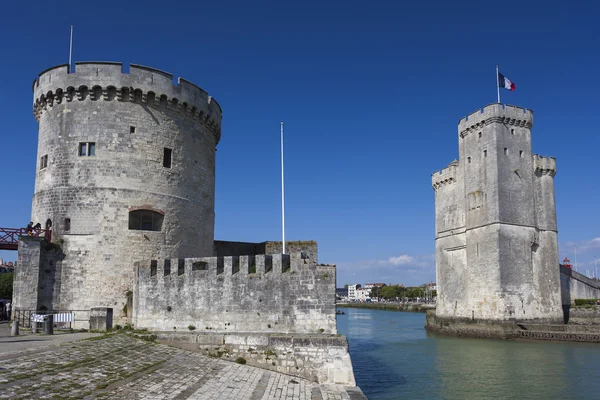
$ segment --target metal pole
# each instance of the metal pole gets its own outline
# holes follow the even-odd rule
[[[282,253],[286,255],[285,240],[285,223],[284,200],[284,124],[285,123],[281,122],[280,131],[281,129],[281,169],[282,199],[282,249],[283,249]]]
[[[70,43],[69,60],[69,72],[71,72],[72,58],[72,47],[73,31],[73,27],[71,24],[70,31]]]
[[[499,72],[498,65],[496,65],[496,69],[497,87],[497,95],[499,105],[501,103],[500,98],[499,81]]]

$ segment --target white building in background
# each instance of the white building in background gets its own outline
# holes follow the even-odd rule
[[[361,288],[361,285],[359,284],[355,284],[351,285],[348,285],[348,299],[351,300],[357,300],[356,293],[359,288]]]
[[[355,291],[356,295],[356,300],[359,301],[364,302],[369,298],[370,300],[370,293],[371,289],[364,288],[360,288]]]

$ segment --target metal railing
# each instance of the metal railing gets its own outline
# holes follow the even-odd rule
[[[89,322],[90,314],[90,310],[47,310],[15,309],[11,319],[18,322],[20,327],[25,328],[32,328],[32,323],[43,323],[45,315],[53,315],[53,324],[55,328],[59,330],[63,329],[68,330],[72,329],[74,325],[77,326],[87,325]]]
[[[38,229],[30,228],[0,228],[0,250],[17,250],[18,246],[18,242],[19,236],[28,236],[39,237],[44,236],[49,243],[51,240],[51,230]]]

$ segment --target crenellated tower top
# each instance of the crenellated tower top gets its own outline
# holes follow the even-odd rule
[[[533,112],[532,110],[516,106],[492,103],[476,111],[461,119],[458,124],[458,129],[460,137],[465,137],[471,132],[478,131],[484,126],[493,123],[500,123],[508,125],[531,128],[533,125]]]
[[[175,85],[172,74],[156,69],[131,63],[129,73],[124,73],[122,63],[112,62],[77,62],[75,72],[69,72],[68,64],[54,66],[40,73],[33,83],[34,101],[34,115],[38,121],[44,111],[56,104],[78,100],[82,101],[88,98],[94,101],[124,101],[142,103],[157,107],[162,107],[176,112],[183,113],[205,125],[215,136],[217,144],[220,138],[222,111],[216,100],[201,88],[182,78],[178,78]]]

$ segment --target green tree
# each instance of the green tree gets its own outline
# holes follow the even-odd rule
[[[13,273],[0,273],[0,298],[12,299],[13,291]]]

